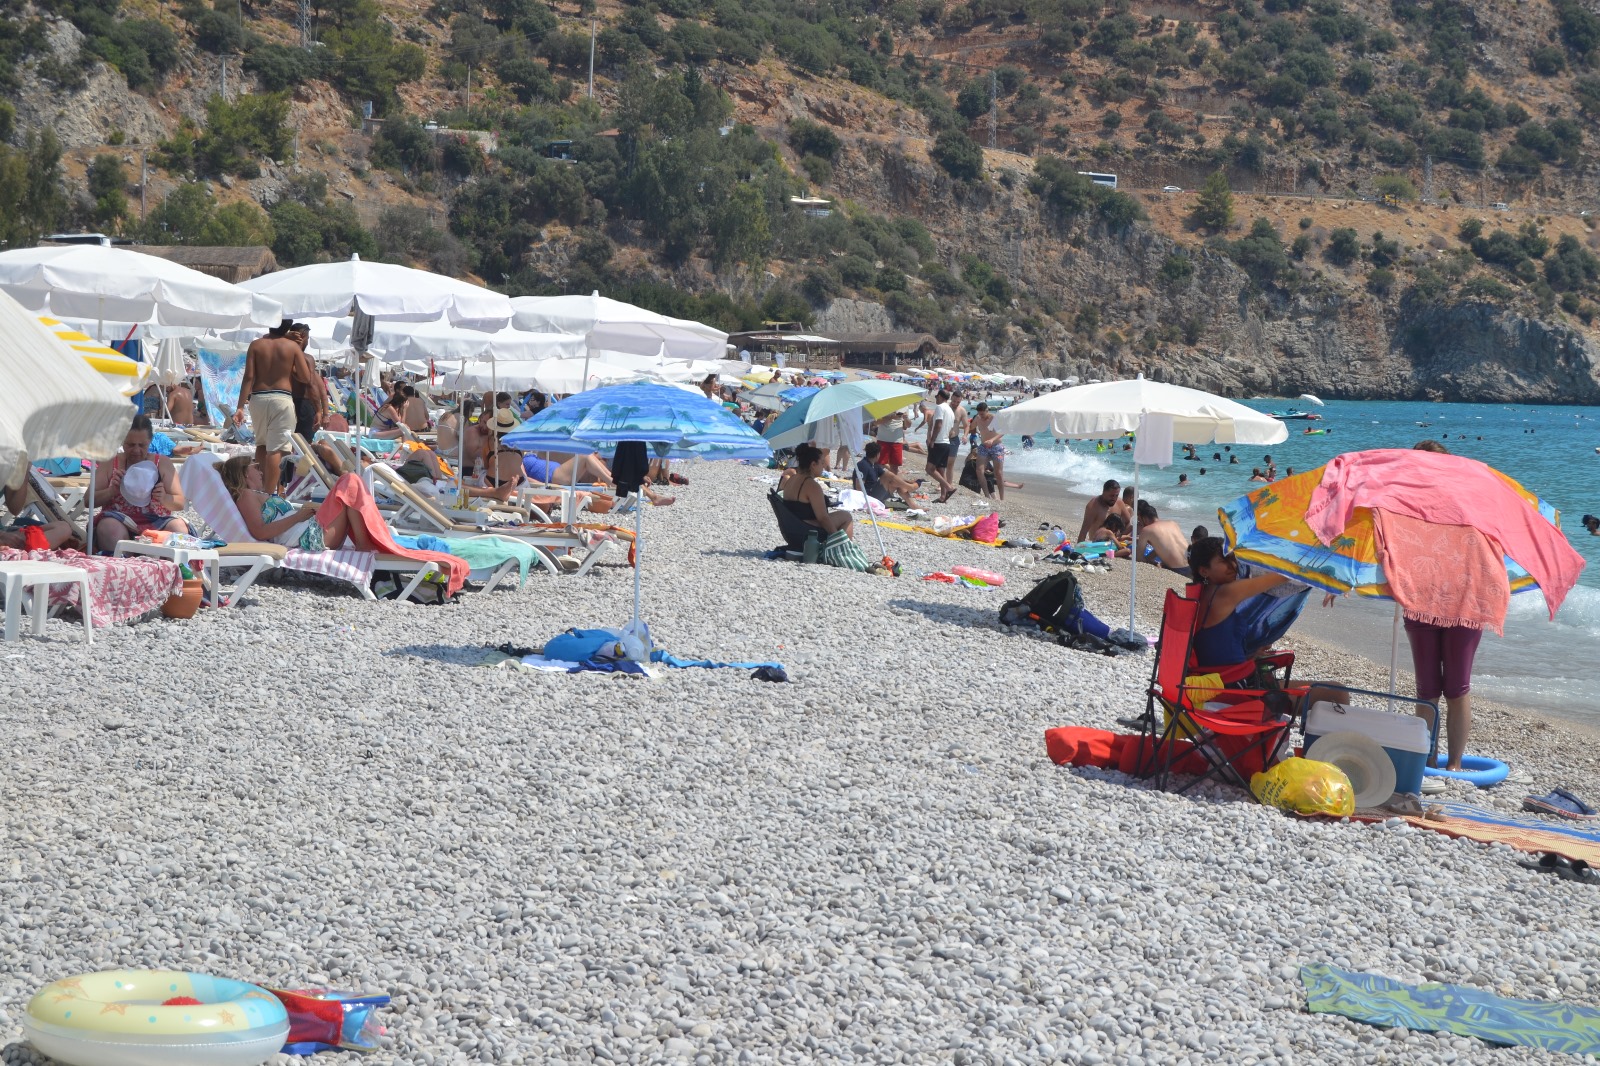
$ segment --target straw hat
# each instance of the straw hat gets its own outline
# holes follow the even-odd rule
[[[501,430],[507,430],[514,429],[518,424],[517,420],[513,412],[509,409],[501,409],[496,412],[494,420],[497,428]]]
[[[1321,736],[1305,753],[1306,759],[1333,764],[1347,775],[1355,792],[1355,805],[1357,809],[1375,807],[1387,802],[1393,794],[1397,781],[1396,770],[1387,752],[1371,737],[1352,731],[1340,731]]]

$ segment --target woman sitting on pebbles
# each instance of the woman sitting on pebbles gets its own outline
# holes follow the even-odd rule
[[[376,551],[360,512],[352,506],[309,503],[295,508],[280,496],[268,497],[262,490],[262,480],[258,466],[251,456],[236,456],[225,461],[220,468],[221,479],[237,505],[251,536],[258,540],[313,552],[349,547],[362,551]],[[340,479],[341,486],[348,481],[361,485],[360,478],[354,474],[345,474]],[[326,523],[319,517],[324,509],[333,511]]]
[[[820,478],[823,469],[824,457],[822,451],[812,443],[801,443],[795,450],[796,464],[792,472],[780,480],[780,489],[784,505],[803,521],[821,530],[825,537],[840,532],[853,538],[853,519],[848,511],[830,509]]]
[[[820,531],[815,561],[855,571],[888,574],[890,570],[883,564],[870,562],[853,539],[853,522],[850,512],[830,509],[820,479],[824,463],[824,453],[814,444],[802,443],[795,449],[796,467],[780,480],[780,495],[783,505],[802,521]],[[812,560],[808,540],[807,561]]]

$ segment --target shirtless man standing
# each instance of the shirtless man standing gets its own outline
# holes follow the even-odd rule
[[[244,422],[244,404],[248,401],[256,442],[256,462],[262,473],[263,489],[268,498],[278,493],[281,462],[291,449],[291,438],[297,425],[293,393],[296,383],[313,390],[316,376],[301,346],[288,336],[294,324],[287,319],[248,346],[238,406],[234,416],[235,424]]]
[[[978,454],[977,467],[980,487],[986,489],[991,470],[999,500],[1003,502],[1005,497],[1004,462],[1006,453],[1003,441],[1003,434],[994,428],[994,412],[989,409],[987,403],[980,403],[972,420],[972,427],[978,438],[976,447]]]
[[[1113,479],[1105,482],[1101,494],[1090,499],[1085,506],[1083,523],[1075,540],[1082,541],[1090,539],[1090,534],[1104,525],[1107,515],[1112,514],[1119,502],[1120,483]]]
[[[1155,507],[1141,499],[1138,503],[1139,532],[1134,554],[1135,559],[1144,559],[1147,546],[1153,551],[1152,562],[1185,577],[1192,577],[1187,561],[1187,554],[1190,542],[1176,522],[1169,519],[1161,519]]]

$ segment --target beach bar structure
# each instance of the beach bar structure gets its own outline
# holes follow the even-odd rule
[[[139,245],[132,249],[142,253],[159,257],[233,284],[237,284],[277,270],[277,263],[271,249],[263,246],[163,246]]]
[[[908,368],[932,368],[956,352],[956,346],[943,344],[931,334],[891,332],[871,333],[815,333],[771,329],[730,335],[728,343],[750,353],[757,362],[774,362],[761,356],[785,355],[785,364],[815,369],[833,369],[841,367],[868,368],[886,373]]]

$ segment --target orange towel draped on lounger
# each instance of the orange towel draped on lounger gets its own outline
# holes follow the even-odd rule
[[[317,519],[326,529],[327,521],[333,518],[330,508],[341,504],[354,508],[360,513],[374,545],[380,552],[419,562],[435,562],[448,576],[447,590],[452,596],[462,588],[469,573],[469,564],[462,558],[448,554],[403,548],[396,543],[370,492],[358,476],[351,472],[340,477],[318,511]]]

